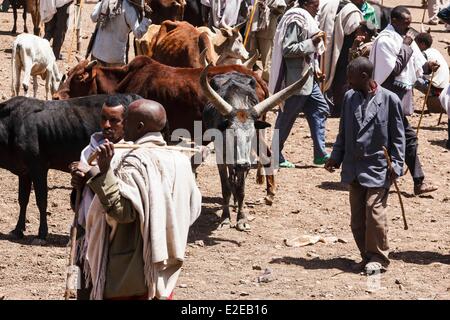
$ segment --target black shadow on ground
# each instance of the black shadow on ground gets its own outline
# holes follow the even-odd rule
[[[66,247],[68,243],[69,239],[68,235],[61,234],[57,234],[49,233],[47,237],[46,242],[43,246],[52,247]],[[36,235],[25,235],[23,239],[18,239],[8,234],[0,233],[0,241],[4,241],[3,240],[21,244],[23,245],[38,246],[40,245],[32,242],[37,238]]]
[[[433,263],[440,263],[450,265],[450,254],[444,255],[436,252],[424,251],[404,251],[402,252],[390,252],[389,258],[396,260],[401,260],[407,263],[422,265],[427,265]]]
[[[292,264],[300,266],[306,269],[311,269],[315,270],[320,269],[338,269],[344,272],[351,273],[359,273],[360,271],[353,268],[356,262],[353,260],[346,258],[341,258],[323,259],[317,258],[311,259],[307,259],[300,257],[288,257],[284,256],[286,257],[272,259],[269,263],[272,264],[281,264],[292,265]]]
[[[326,190],[344,191],[348,191],[348,187],[340,182],[330,181],[324,181],[319,185],[317,185],[318,188]]]

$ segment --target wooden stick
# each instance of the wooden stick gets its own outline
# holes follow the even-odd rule
[[[76,193],[75,210],[74,218],[71,226],[70,233],[70,253],[69,257],[67,274],[66,283],[66,287],[64,297],[66,301],[70,298],[71,288],[69,288],[69,283],[74,280],[72,277],[73,275],[69,267],[75,266],[76,261],[76,238],[77,234],[78,214],[81,202],[81,197],[82,191],[77,189]]]
[[[67,62],[69,65],[71,62],[73,47],[74,40],[76,40],[77,30],[78,25],[81,18],[81,13],[83,4],[83,0],[79,0],[75,5],[77,5],[79,6],[78,11],[75,12],[74,22],[74,26],[72,30],[72,34],[70,42],[69,53],[69,54]]]
[[[114,148],[117,149],[138,149],[142,147],[145,148],[165,149],[166,150],[184,151],[191,152],[198,152],[202,151],[198,148],[193,148],[174,146],[161,146],[153,145],[155,146],[148,145],[130,144],[116,143],[118,144],[114,144]],[[89,166],[90,165],[94,165],[92,163],[98,156],[97,152],[95,151],[89,156],[88,161]]]
[[[438,120],[438,122],[437,126],[439,126],[440,125],[443,114],[442,110],[441,112]]]
[[[325,53],[327,44],[326,41],[326,32],[324,32],[323,39],[324,47],[324,51],[321,56],[320,70],[323,77],[325,66]],[[325,78],[323,78],[320,85],[320,88],[322,92],[323,94],[324,92]]]
[[[405,211],[401,195],[401,193],[396,180],[393,180],[394,184],[399,200],[401,208],[404,225],[404,230],[408,230],[408,226],[407,224]],[[383,146],[383,148],[384,154],[388,164],[388,168],[390,171],[393,170],[391,161],[387,148]]]
[[[433,70],[431,77],[427,92],[423,103],[421,114],[417,128],[416,134],[418,139],[419,129],[420,131],[421,122],[423,117],[425,106],[427,102],[430,92],[432,84],[432,81],[434,77],[435,72]]]
[[[251,29],[252,24],[254,19],[254,17],[256,10],[258,2],[258,0],[255,0],[255,2],[253,5],[252,11],[251,14],[250,19],[247,26],[244,39],[244,44],[243,42],[244,47],[246,47],[248,39]]]

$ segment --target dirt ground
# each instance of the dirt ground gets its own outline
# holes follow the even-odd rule
[[[360,258],[350,230],[349,203],[347,189],[341,185],[339,173],[330,174],[321,167],[312,165],[312,144],[308,127],[304,118],[299,118],[286,145],[286,156],[298,165],[296,169],[282,169],[277,176],[278,189],[274,204],[269,207],[259,201],[264,195],[264,187],[255,183],[255,171],[251,172],[247,180],[246,204],[252,220],[250,232],[241,232],[231,228],[216,230],[221,209],[221,193],[217,169],[211,165],[200,166],[198,183],[203,195],[203,212],[190,231],[187,257],[175,293],[175,299],[450,299],[450,153],[444,148],[447,135],[447,116],[438,127],[438,114],[425,115],[420,136],[420,156],[427,179],[439,187],[438,191],[423,197],[413,197],[413,183],[409,174],[398,181],[403,194],[410,230],[404,231],[397,195],[391,191],[389,199],[389,234],[392,262],[388,272],[377,278],[368,278],[352,271],[351,265]],[[18,178],[7,171],[0,168],[0,299],[63,299],[68,251],[67,247],[69,226],[73,217],[68,200],[70,191],[69,174],[53,171],[49,173],[48,221],[49,225],[48,243],[43,246],[33,246],[32,241],[37,232],[39,217],[33,194],[28,208],[26,239],[18,241],[7,236],[17,222],[19,208],[17,198]],[[0,13],[0,85],[0,98],[10,98],[11,64],[11,44],[14,38],[9,32],[12,28],[12,13]],[[342,240],[336,243],[319,243],[303,247],[287,246],[303,235],[335,236]],[[84,6],[82,54],[84,54],[93,25],[87,20],[94,4],[88,3]],[[449,59],[438,40],[450,40],[450,33],[445,32],[443,25],[431,26],[436,45]],[[414,27],[419,30],[422,13],[419,0],[402,2],[409,6],[413,14]],[[327,123],[327,148],[331,149],[337,133],[338,119],[329,119]],[[62,70],[75,63],[75,58],[67,65],[68,53],[72,32],[68,32],[63,52],[65,61],[60,64]],[[415,93],[416,110],[422,107],[422,95]],[[44,98],[43,81],[40,82],[39,97]],[[258,279],[267,268],[271,276]],[[18,31],[22,32],[22,19],[18,18]],[[392,6],[396,3],[392,0],[386,0],[384,4]],[[419,116],[410,117],[416,127]],[[270,123],[274,122],[274,114],[270,113]],[[29,16],[28,25],[31,30],[31,20]]]

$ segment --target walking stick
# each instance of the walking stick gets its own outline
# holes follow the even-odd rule
[[[245,32],[244,43],[243,42],[244,47],[246,47],[247,43],[251,28],[254,18],[254,17],[258,3],[258,0],[255,0],[250,17],[250,19],[248,22],[248,24]]]
[[[64,296],[65,300],[69,300],[72,290],[73,286],[72,284],[76,283],[77,278],[78,274],[78,269],[75,264],[76,256],[76,238],[77,234],[78,214],[80,206],[81,200],[81,192],[83,191],[77,189],[76,191],[75,212],[73,221],[71,226],[70,233],[70,253],[69,257],[67,274],[66,283],[66,287]]]
[[[432,81],[434,77],[435,72],[433,70],[431,77],[429,85],[427,91],[422,108],[421,114],[418,125],[416,133],[417,138],[419,133],[421,123],[423,117],[425,106],[427,102],[430,92],[432,84]]]
[[[401,208],[404,225],[404,230],[408,230],[408,227],[406,219],[405,211],[401,195],[401,193],[396,180],[393,180],[394,184],[399,200]],[[390,171],[393,170],[391,160],[387,149],[383,145],[383,148],[384,154],[388,164],[388,168]]]
[[[321,56],[320,63],[320,69],[322,76],[324,75],[325,63],[325,53],[327,44],[326,41],[326,32],[324,32],[323,39],[324,47],[324,51]],[[322,78],[321,85],[320,83],[320,88],[323,94],[324,92],[325,78]]]
[[[440,125],[443,114],[442,110],[441,112],[438,120],[438,122],[437,126],[439,126]]]

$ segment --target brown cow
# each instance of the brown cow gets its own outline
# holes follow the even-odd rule
[[[12,32],[14,34],[18,31],[16,26],[17,20],[17,10],[19,6],[23,6],[24,32],[27,33],[28,31],[26,23],[26,17],[27,13],[31,14],[34,27],[33,31],[35,35],[40,35],[40,14],[39,9],[40,5],[39,0],[12,0],[11,5],[13,9],[14,22]]]
[[[243,40],[239,30],[242,25],[231,28],[232,27],[217,29],[213,33],[208,27],[201,27],[197,28],[184,21],[164,21],[160,27],[156,26],[152,26],[142,40],[136,40],[137,48],[137,54],[147,55],[164,64],[176,67],[190,67],[195,68],[204,67],[205,64],[200,55],[203,50],[207,48],[206,55],[206,59],[214,65],[231,64],[240,64],[247,59],[249,55],[243,44]]]
[[[67,80],[61,83],[60,89],[53,95],[54,99],[62,99],[104,93],[110,94],[115,93],[135,93],[145,98],[157,101],[166,108],[170,134],[176,129],[187,129],[193,139],[198,139],[199,132],[194,132],[194,121],[202,121],[202,111],[208,100],[203,93],[199,80],[203,68],[177,68],[164,65],[146,56],[139,56],[123,67],[100,67],[91,62],[84,60],[68,72]],[[256,81],[256,94],[260,102],[269,96],[266,83],[255,73],[244,66],[232,65],[211,67],[208,71],[208,78],[218,75],[234,71],[254,77]],[[268,203],[272,200],[275,188],[273,176],[267,176],[267,183]],[[202,134],[205,129],[202,127]]]
[[[146,3],[150,3],[150,8],[152,9],[153,13],[150,18],[153,24],[160,24],[166,20],[182,20],[184,13],[184,9],[186,5],[186,0],[146,0]]]

